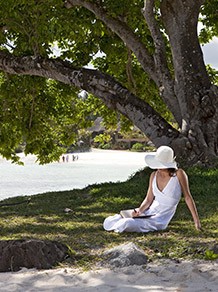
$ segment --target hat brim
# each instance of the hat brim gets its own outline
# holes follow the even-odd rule
[[[150,167],[152,169],[162,169],[173,168],[177,169],[177,165],[176,161],[171,162],[167,163],[160,162],[160,161],[155,158],[156,152],[151,153],[145,155],[145,160],[146,166]]]

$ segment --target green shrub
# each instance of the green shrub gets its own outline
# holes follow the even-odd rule
[[[144,151],[145,147],[145,145],[141,143],[136,143],[132,146],[131,150],[133,151],[137,151],[139,152],[142,151],[140,152]]]

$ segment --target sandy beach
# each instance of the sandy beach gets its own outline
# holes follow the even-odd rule
[[[23,269],[17,272],[0,273],[0,291],[8,292],[17,291],[15,292],[52,291],[59,291],[68,292],[72,291],[79,292],[85,291],[90,292],[98,291],[107,292],[133,292],[142,291],[157,292],[162,291],[185,292],[198,292],[217,291],[218,283],[218,261],[198,261],[200,260],[178,262],[170,260],[160,260],[156,262],[149,263],[145,266],[134,266],[116,269],[101,268],[86,272],[79,271],[74,269],[66,268],[60,268],[49,270],[38,271],[34,269]]]

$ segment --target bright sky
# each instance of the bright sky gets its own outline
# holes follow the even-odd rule
[[[213,68],[218,70],[218,40],[217,36],[216,38],[214,37],[212,41],[209,43],[203,46],[202,47],[203,53],[204,55],[204,59],[206,64],[210,64]]]

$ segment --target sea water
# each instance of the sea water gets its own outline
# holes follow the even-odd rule
[[[0,161],[0,200],[10,197],[39,194],[39,193],[77,189],[81,189],[92,184],[97,184],[105,182],[112,182],[125,181],[132,175],[139,170],[145,167],[144,159],[145,153],[141,153],[125,151],[98,150],[94,149],[89,152],[65,155],[65,162],[60,157],[60,161],[44,165],[40,165],[34,161],[36,161],[36,157],[32,155],[25,156],[21,154],[21,159],[24,163],[24,166],[12,164],[11,162],[1,158]]]

